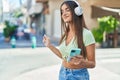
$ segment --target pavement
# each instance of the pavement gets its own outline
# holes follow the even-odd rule
[[[35,69],[21,74],[15,77],[13,80],[58,80],[59,71],[61,64],[60,66],[60,62],[59,64],[45,67]],[[97,63],[96,67],[92,69],[88,69],[90,74],[90,80],[120,80],[120,75],[113,72],[105,68],[99,64]],[[21,41],[17,41],[16,47],[17,45],[18,49],[20,47],[24,48],[25,47],[31,47],[31,43],[30,41],[22,40]],[[0,44],[0,49],[2,49],[11,48],[11,47],[10,43],[7,43],[2,40],[0,42],[1,46]],[[57,42],[58,40],[54,38],[52,38],[52,42],[54,45],[58,45]],[[38,42],[37,47],[42,47],[45,46],[41,43],[43,42]],[[116,50],[120,50],[119,48]]]
[[[98,58],[100,56],[102,56],[106,57],[106,55],[105,54],[114,53],[117,54],[116,56],[118,55],[117,61],[119,58],[119,52],[120,48],[114,49],[110,48],[112,49],[102,49],[98,50],[97,48],[97,58],[96,64],[97,63],[95,68],[89,69],[88,68],[90,75],[90,80],[120,80],[120,74],[118,74],[110,70],[105,67],[104,67],[100,64],[100,60]],[[55,65],[54,65],[40,68],[29,71],[19,75],[14,78],[13,80],[58,80],[58,77],[61,64],[60,63]],[[101,55],[101,51],[103,54],[103,52],[105,53],[104,55]],[[105,63],[106,60],[103,59]],[[114,61],[113,64],[111,65],[114,65]],[[45,49],[46,51],[48,50],[46,49]],[[118,67],[117,65],[116,68]],[[109,56],[111,55],[107,55]],[[112,60],[113,62],[113,59]]]
[[[37,69],[23,74],[19,76],[18,76],[12,80],[58,80],[59,71],[60,67],[60,64],[52,66],[51,66]],[[88,69],[90,74],[90,80],[120,80],[120,75],[118,75],[104,68],[99,65],[96,66],[96,67],[92,69]]]

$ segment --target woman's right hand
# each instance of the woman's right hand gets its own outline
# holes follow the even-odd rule
[[[51,45],[50,40],[48,36],[44,35],[43,38],[43,42],[46,47],[49,47]]]

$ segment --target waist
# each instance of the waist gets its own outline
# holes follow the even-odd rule
[[[76,65],[72,65],[68,62],[64,60],[62,63],[62,66],[66,67],[64,68],[73,69],[81,69],[81,67]]]
[[[88,74],[88,72],[87,68],[68,68],[63,65],[61,66],[61,70],[69,72],[73,71],[71,72],[74,73],[76,72],[79,73],[77,72],[82,73],[87,72]]]

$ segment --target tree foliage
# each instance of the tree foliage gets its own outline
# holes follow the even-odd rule
[[[118,27],[119,21],[115,18],[112,16],[105,16],[103,17],[97,19],[97,20],[99,24],[98,27],[93,29],[92,31],[95,38],[96,42],[100,42],[99,43],[103,42],[103,34],[104,32],[109,33],[114,32],[114,30]]]

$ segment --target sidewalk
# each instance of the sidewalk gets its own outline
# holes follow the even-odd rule
[[[31,40],[16,40],[16,48],[26,48],[31,47],[32,43]],[[4,39],[1,39],[0,42],[1,46],[0,44],[0,49],[12,48],[11,47],[11,43],[9,42],[5,42]],[[57,38],[51,37],[50,36],[51,43],[54,45],[58,45],[58,41],[59,42]],[[42,39],[41,37],[38,41],[37,39],[37,47],[44,47],[44,44],[42,43]]]
[[[58,80],[58,76],[60,67],[60,64],[56,65],[50,66],[47,67],[35,69],[31,71],[20,74],[13,79],[14,80]],[[102,67],[98,64],[97,65],[94,69],[89,69],[90,74],[90,78],[92,78],[89,80],[120,80],[120,76],[119,75],[112,72]],[[31,47],[31,42],[29,41],[21,41],[17,43],[17,48],[20,47]],[[49,53],[48,50],[42,48],[42,50],[38,49],[35,50],[35,51],[27,49],[24,50],[29,51],[31,51],[32,55],[33,54],[37,53],[38,55],[38,51],[40,53],[42,51],[44,51],[44,53]],[[10,44],[9,43],[1,42],[0,41],[1,46],[0,44],[0,48],[2,47],[3,49],[3,45],[5,48],[9,47],[7,48],[11,48]],[[103,50],[105,49],[101,50],[100,51],[99,53],[101,54],[102,52],[106,53],[110,52],[108,53],[112,52],[116,53],[115,50],[106,49],[106,51]],[[53,38],[51,38],[53,43],[55,44],[57,43],[57,39]],[[16,51],[20,52],[21,55],[21,49],[16,50],[16,49],[12,51],[18,52]],[[119,58],[119,56],[118,56],[114,58]],[[118,51],[119,51],[119,49],[115,49]],[[40,45],[42,44],[40,43],[39,43]],[[106,56],[104,55],[103,55],[104,57]],[[108,57],[108,54],[107,55]]]
[[[60,64],[52,66],[49,67],[46,67],[34,70],[20,75],[13,79],[14,80],[58,80],[58,76],[59,72]],[[90,75],[90,80],[120,80],[120,76],[116,74],[114,74],[114,73],[107,70],[98,65],[97,64],[96,68],[92,69],[89,69]]]

